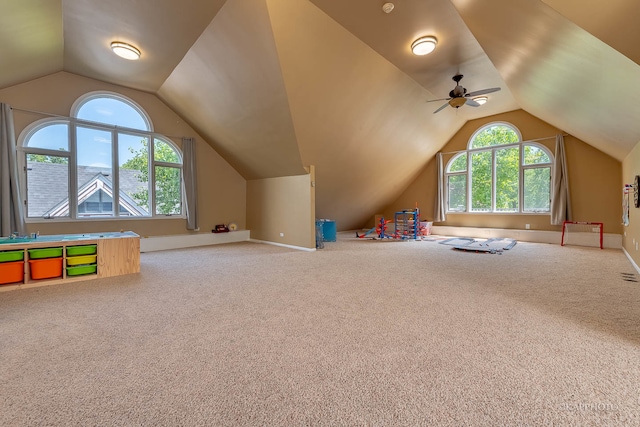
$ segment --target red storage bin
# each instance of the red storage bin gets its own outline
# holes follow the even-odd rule
[[[24,261],[19,261],[15,262],[8,262],[0,263],[0,285],[15,283],[22,283],[24,279]]]
[[[47,258],[49,259],[29,260],[30,268],[30,275],[31,279],[43,279],[61,277],[63,270],[62,268],[63,260],[62,258]]]

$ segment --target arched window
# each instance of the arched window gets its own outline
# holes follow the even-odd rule
[[[150,119],[144,110],[134,102],[118,94],[106,92],[91,92],[80,97],[73,105],[71,109],[71,116],[82,120],[139,130],[148,131],[153,131]]]
[[[153,217],[157,215],[183,215],[181,183],[182,156],[180,151],[169,138],[154,133],[151,121],[145,111],[133,101],[121,95],[109,92],[92,92],[81,97],[74,103],[69,119],[46,119],[35,122],[25,129],[19,138],[26,175],[25,181],[28,218],[92,218]]]
[[[445,172],[445,178],[447,185],[447,212],[548,213],[550,209],[550,182],[552,162],[552,156],[548,149],[542,145],[532,142],[523,142],[519,130],[509,123],[492,123],[479,128],[469,140],[468,149],[452,157],[448,163]]]

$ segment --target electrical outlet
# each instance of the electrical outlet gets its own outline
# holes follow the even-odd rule
[[[530,228],[530,224],[525,224],[525,229],[529,230]]]
[[[284,233],[282,232],[279,233],[280,237],[284,237]]]

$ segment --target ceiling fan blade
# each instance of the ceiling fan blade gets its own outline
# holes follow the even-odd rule
[[[474,100],[470,98],[466,100],[465,104],[474,107],[478,107],[482,104],[480,104]]]
[[[443,98],[439,99],[427,100],[426,102],[444,101],[447,101],[451,99],[452,98]]]
[[[496,92],[501,90],[502,89],[497,87],[495,88],[489,88],[472,92],[466,94],[465,96],[468,97],[474,97],[480,95]]]
[[[443,105],[433,112],[433,114],[435,114],[442,110],[450,104],[448,102],[444,104]]]

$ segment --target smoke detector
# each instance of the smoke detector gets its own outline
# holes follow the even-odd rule
[[[387,13],[387,14],[393,11],[394,7],[394,4],[389,2],[383,4],[382,8],[383,12]]]

